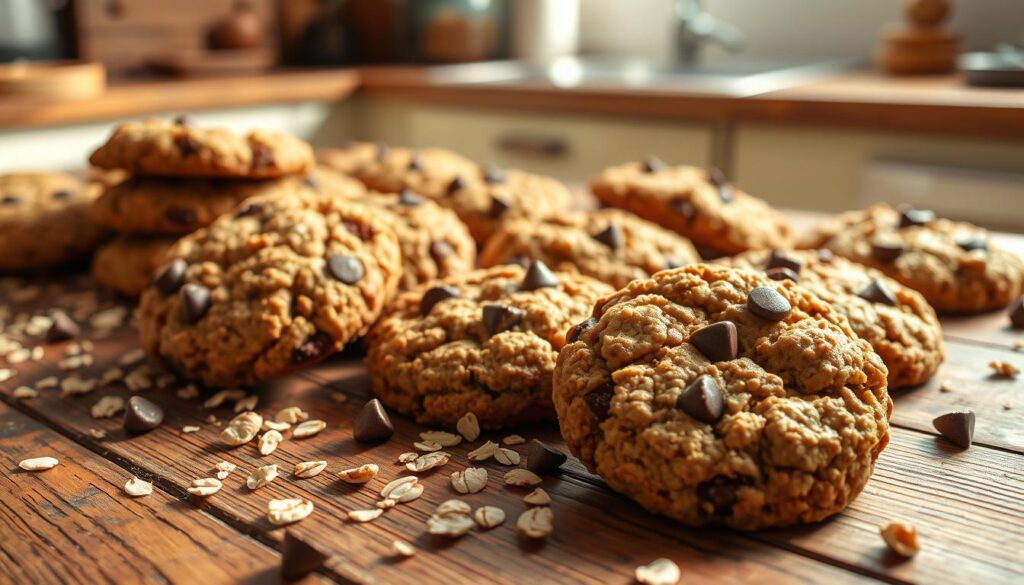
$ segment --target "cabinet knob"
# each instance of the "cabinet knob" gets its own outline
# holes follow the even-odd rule
[[[496,145],[499,150],[506,153],[521,156],[552,159],[557,158],[563,158],[569,154],[569,145],[564,137],[539,135],[520,133],[510,133],[497,138]]]

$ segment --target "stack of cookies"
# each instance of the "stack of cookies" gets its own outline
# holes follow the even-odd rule
[[[345,196],[362,194],[360,183],[329,171],[315,170],[312,148],[293,136],[256,131],[243,135],[219,128],[199,128],[180,116],[174,121],[148,120],[121,124],[106,143],[92,154],[91,164],[104,169],[121,169],[130,174],[129,178],[107,189],[92,207],[92,218],[120,234],[98,250],[93,260],[92,274],[96,282],[130,296],[137,296],[144,288],[166,252],[178,238],[208,225],[246,199],[260,195],[321,189]]]

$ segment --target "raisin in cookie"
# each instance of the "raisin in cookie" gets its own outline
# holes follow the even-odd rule
[[[475,244],[467,228],[454,213],[407,189],[397,195],[388,195],[371,192],[368,196],[357,199],[358,203],[369,206],[381,212],[378,217],[394,231],[402,248],[403,274],[399,286],[399,290],[414,290],[424,283],[439,278],[470,271],[476,266],[476,249]]]
[[[178,241],[175,237],[120,235],[100,246],[94,254],[91,267],[91,276],[97,283],[129,297],[136,297],[145,289],[156,270],[163,265],[167,251]]]
[[[588,212],[571,212],[539,220],[521,220],[505,222],[488,240],[480,256],[480,264],[485,267],[512,262],[523,262],[529,259],[540,259],[555,270],[580,273],[605,282],[616,288],[624,287],[633,280],[644,278],[658,271],[700,261],[699,256],[689,240],[629,213],[614,209],[604,209]]]
[[[853,330],[863,339],[869,342],[887,366],[889,390],[920,384],[932,377],[944,359],[941,328],[934,310],[921,294],[898,283],[876,270],[835,256],[829,251],[751,251],[730,259],[718,261],[722,265],[766,271],[769,277],[777,280],[791,279],[833,306],[835,310],[847,317]]]
[[[566,273],[554,273],[538,262],[528,269],[517,266],[502,266],[442,279],[430,287],[400,295],[387,314],[370,330],[368,367],[375,392],[385,404],[422,422],[453,426],[465,413],[474,412],[484,428],[498,428],[554,418],[551,400],[551,372],[569,326],[585,317],[598,297],[611,293],[609,286],[587,277]]]
[[[749,195],[731,184],[716,170],[708,171],[692,166],[668,166],[656,158],[642,163],[629,163],[608,168],[591,181],[591,191],[606,206],[625,209],[687,237],[699,247],[713,249],[725,254],[734,254],[752,249],[787,247],[792,243],[790,229],[784,218],[764,201]]]
[[[821,224],[816,231],[805,243],[807,247],[828,248],[838,255],[878,269],[895,280],[921,293],[936,310],[954,312],[975,312],[1005,307],[1022,292],[1024,285],[1024,261],[1015,254],[992,245],[986,231],[971,224],[938,218],[930,211],[906,208],[898,209],[878,203],[868,209],[843,213]]]
[[[108,236],[108,232],[89,217],[89,208],[101,190],[98,185],[85,183],[72,176],[58,173],[27,172],[0,175],[0,270],[21,270],[58,265],[85,257]]]
[[[92,216],[98,222],[117,231],[152,234],[184,235],[210,224],[218,217],[232,210],[242,201],[250,197],[304,191],[318,192],[351,198],[365,194],[365,188],[356,180],[328,169],[316,169],[304,177],[295,176],[269,180],[232,179],[216,179],[133,178],[107,189],[91,208]]]
[[[867,342],[858,338],[845,318],[813,294],[790,281],[774,281],[755,271],[694,264],[635,282],[597,304],[593,316],[572,329],[553,374],[553,397],[562,433],[573,453],[610,485],[647,508],[691,525],[718,523],[745,530],[817,521],[843,510],[862,489],[872,473],[875,460],[887,444],[892,403],[887,392],[885,365]]]
[[[344,199],[322,194],[301,193],[284,197],[270,196],[248,199],[232,214],[179,241],[169,252],[166,265],[155,274],[152,285],[142,292],[139,325],[144,348],[188,379],[197,379],[210,386],[244,385],[280,376],[334,353],[355,337],[363,335],[394,294],[401,272],[400,248],[393,232],[366,208]]]
[[[122,169],[139,176],[167,176],[261,178],[307,173],[314,167],[313,149],[300,139],[286,134],[256,131],[241,135],[224,128],[199,128],[182,119],[174,122],[149,119],[122,123],[116,127],[109,140],[92,154],[89,161],[95,166],[106,169]]]

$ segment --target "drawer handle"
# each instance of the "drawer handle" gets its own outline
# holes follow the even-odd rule
[[[497,148],[506,153],[522,156],[541,158],[563,158],[569,153],[569,145],[565,139],[557,136],[541,136],[515,133],[499,137],[497,141]]]

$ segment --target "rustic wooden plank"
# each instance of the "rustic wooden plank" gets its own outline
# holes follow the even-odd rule
[[[945,337],[973,343],[1013,349],[1019,352],[1024,351],[1024,330],[1012,328],[1006,310],[1001,310],[972,316],[943,316],[941,320]]]
[[[482,493],[464,498],[475,506],[493,503],[510,514],[505,525],[492,531],[475,533],[455,543],[428,537],[424,522],[440,502],[457,495],[448,484],[448,473],[465,467],[468,444],[452,448],[453,463],[423,477],[427,488],[423,498],[390,511],[371,525],[356,525],[342,519],[344,511],[374,507],[377,492],[386,481],[408,473],[395,463],[398,453],[409,450],[422,426],[395,416],[398,435],[386,444],[367,448],[352,441],[351,421],[368,392],[365,372],[356,355],[327,365],[316,377],[340,370],[348,373],[329,387],[314,378],[295,377],[261,387],[259,411],[270,414],[285,406],[297,405],[329,423],[328,429],[314,438],[285,442],[272,456],[260,457],[252,445],[229,451],[217,439],[220,428],[205,421],[211,411],[224,421],[233,415],[227,407],[205,412],[196,402],[181,401],[169,391],[145,394],[166,408],[165,425],[149,434],[128,438],[117,427],[117,422],[91,420],[87,411],[101,393],[126,394],[123,389],[104,390],[98,394],[61,400],[52,390],[19,405],[117,459],[129,461],[180,491],[223,459],[240,465],[220,493],[197,505],[268,542],[277,543],[283,534],[264,519],[269,498],[307,497],[317,505],[313,516],[292,528],[299,537],[318,543],[335,553],[328,566],[331,576],[355,582],[419,583],[428,582],[629,582],[634,567],[660,556],[674,558],[692,578],[767,580],[784,583],[813,582],[824,579],[841,583],[863,581],[865,577],[719,529],[690,530],[643,512],[636,505],[609,492],[576,463],[574,473],[546,480],[545,487],[555,499],[556,531],[542,546],[523,542],[516,535],[513,522],[525,507],[520,498],[527,492],[501,487],[501,476],[509,469],[491,461],[485,464],[491,475],[489,487]],[[349,487],[334,476],[338,470],[370,461],[382,465],[381,478],[362,488]],[[96,344],[96,364],[88,371],[99,372],[129,346],[132,333],[127,331]],[[282,478],[253,494],[244,487],[244,478],[253,467],[272,462],[280,464]],[[289,472],[297,461],[326,458],[329,470],[314,479],[296,481]],[[397,563],[390,554],[391,542],[397,537],[424,549],[415,557]],[[53,373],[52,366],[42,362],[25,367],[15,382],[22,383]],[[92,426],[107,429],[109,438],[97,444],[86,433]],[[557,430],[523,431],[557,441]],[[352,398],[340,405],[329,397],[339,389]],[[183,434],[180,430],[186,423],[203,427],[198,433]]]
[[[157,489],[149,497],[131,498],[122,493],[122,486],[131,474],[0,402],[0,522],[4,527],[0,542],[0,581],[12,583],[76,583],[91,584],[112,582],[225,583],[241,580],[254,583],[278,582],[279,555],[267,547]],[[61,464],[45,472],[24,472],[17,467],[21,459],[38,456],[55,456]]]

